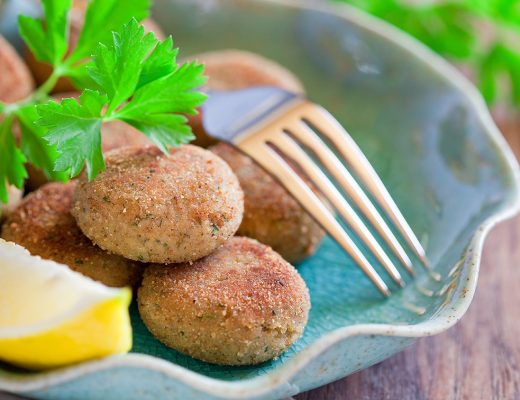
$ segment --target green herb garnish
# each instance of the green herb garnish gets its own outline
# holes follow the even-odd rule
[[[405,0],[339,0],[356,6],[391,23],[415,37],[440,54],[456,62],[463,62],[471,68],[475,75],[475,79],[487,101],[492,104],[500,98],[506,99],[509,94],[509,102],[516,105],[520,104],[520,0],[458,0],[413,2]],[[504,92],[503,86],[510,88],[508,93]]]
[[[161,42],[151,33],[146,33],[138,21],[146,17],[149,11],[149,0],[131,0],[121,7],[118,0],[91,0],[86,11],[84,25],[75,48],[68,49],[68,16],[72,0],[43,0],[44,21],[24,16],[19,17],[19,29],[22,37],[37,59],[52,65],[53,72],[45,83],[29,98],[14,104],[0,104],[0,153],[0,201],[7,202],[7,183],[21,188],[27,175],[24,163],[30,163],[44,172],[50,180],[64,181],[79,174],[86,167],[89,179],[93,179],[105,167],[101,146],[101,127],[104,122],[121,120],[140,130],[165,153],[169,147],[189,142],[193,137],[184,114],[196,114],[196,108],[204,101],[205,95],[194,90],[204,84],[203,66],[196,63],[176,64],[177,52],[170,37]],[[48,97],[60,77],[70,78],[82,93],[79,99],[65,99],[58,103]],[[16,120],[21,132],[20,145],[16,143],[12,128]]]

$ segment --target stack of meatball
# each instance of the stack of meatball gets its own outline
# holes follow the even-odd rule
[[[107,169],[90,183],[84,175],[68,184],[44,183],[44,175],[31,169],[30,193],[20,200],[21,193],[11,193],[12,202],[5,211],[1,237],[25,247],[33,254],[68,265],[71,269],[113,287],[130,286],[136,288],[140,315],[150,332],[164,344],[200,360],[223,365],[244,365],[260,363],[278,356],[301,336],[307,322],[310,305],[308,290],[303,280],[291,264],[312,254],[323,236],[321,229],[283,188],[251,160],[227,144],[215,142],[205,134],[199,115],[189,120],[197,137],[195,144],[172,149],[169,156],[144,141],[144,135],[121,123],[104,126],[102,134]],[[210,89],[236,89],[258,85],[277,85],[300,93],[303,87],[292,74],[278,65],[257,55],[240,51],[229,50],[203,54],[193,57],[206,64]],[[0,39],[0,101],[15,101],[28,95],[33,88],[32,78],[27,68],[7,42]],[[42,79],[45,67],[32,61],[33,75]],[[16,98],[6,84],[6,74],[10,74],[10,87],[24,88]],[[71,89],[69,81],[62,81],[59,89],[66,91]]]

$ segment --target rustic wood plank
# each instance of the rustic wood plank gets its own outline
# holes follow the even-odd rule
[[[434,400],[520,399],[520,215],[495,227],[489,234],[484,249],[478,287],[474,300],[463,320],[450,330],[437,336],[419,340],[414,346],[384,362],[327,386],[296,396],[296,400],[337,400],[342,399],[369,400],[373,399]],[[506,120],[500,115],[500,126],[517,157],[520,158],[520,118]]]

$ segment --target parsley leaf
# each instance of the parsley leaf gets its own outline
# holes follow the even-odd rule
[[[56,145],[59,156],[55,164],[55,171],[66,171],[70,169],[70,177],[77,176],[82,170],[85,162],[89,179],[93,179],[105,167],[101,147],[101,127],[102,121],[101,112],[103,107],[107,102],[107,98],[95,91],[85,90],[78,100],[70,98],[63,99],[61,104],[51,100],[48,104],[39,105],[37,109],[41,117],[36,123],[49,129],[45,137],[51,144]]]
[[[191,128],[187,124],[187,120],[183,115],[167,114],[151,114],[144,116],[137,116],[132,119],[121,119],[144,133],[148,137],[152,140],[152,142],[164,152],[168,154],[168,145],[173,147],[188,143],[195,138],[192,133]]]
[[[134,96],[123,108],[118,111],[118,117],[146,134],[162,151],[167,152],[167,146],[176,146],[180,144],[189,142],[193,137],[184,117],[169,113],[195,114],[194,106],[202,103],[207,96],[203,94],[192,90],[202,86],[206,79],[202,76],[203,66],[195,63],[189,63],[183,65],[170,75],[155,81],[139,89]]]
[[[54,171],[55,160],[59,157],[56,148],[49,143],[44,137],[46,130],[34,123],[39,117],[38,113],[33,105],[29,105],[23,107],[16,112],[16,116],[21,130],[21,135],[20,148],[27,160],[30,160],[33,165],[43,171],[47,178],[54,181],[67,181],[67,174],[62,172]]]
[[[159,43],[149,57],[144,61],[138,83],[136,89],[138,89],[154,80],[161,78],[175,71],[176,58],[178,51],[178,49],[173,48],[173,39],[169,37],[164,41]]]
[[[119,111],[119,115],[123,115],[127,118],[133,115],[175,112],[191,114],[195,113],[195,106],[201,104],[207,95],[192,90],[201,86],[206,82],[206,78],[202,75],[203,69],[203,65],[193,62],[183,64],[171,74],[165,77],[152,82],[138,90],[130,101]]]
[[[26,16],[20,16],[18,22],[20,33],[26,43],[38,60],[47,62],[54,66],[60,64],[67,50],[68,44],[68,34],[69,26],[67,16],[71,6],[71,0],[48,0],[43,2],[45,21],[45,25],[42,20]]]
[[[85,161],[89,179],[93,179],[104,167],[101,149],[100,128],[102,122],[119,119],[139,129],[153,141],[162,151],[167,152],[169,147],[189,142],[193,137],[184,114],[196,114],[196,109],[207,96],[194,90],[204,84],[206,80],[203,76],[203,66],[193,62],[177,66],[176,61],[177,50],[173,48],[173,42],[171,37],[161,42],[151,33],[145,34],[144,29],[134,18],[119,30],[113,33],[111,40],[98,45],[86,70],[98,87],[98,91],[86,90],[77,102],[71,99],[64,99],[61,104],[53,102],[36,107],[41,118],[37,123],[49,130],[46,138],[55,145],[59,154],[55,169],[62,171],[70,169],[70,175],[75,176],[80,172]]]
[[[4,203],[8,202],[7,184],[12,184],[19,188],[22,188],[24,181],[27,177],[27,172],[24,165],[26,159],[15,143],[12,131],[13,117],[9,116],[0,123],[0,147],[2,150],[2,157],[0,157],[0,201]]]
[[[148,17],[151,0],[89,0],[83,25],[75,49],[68,49],[69,22],[68,16],[73,0],[42,0],[44,20],[23,16],[18,19],[20,34],[37,59],[50,65],[53,71],[48,78],[28,99],[8,105],[0,103],[0,200],[6,202],[8,185],[22,186],[27,174],[24,165],[27,161],[43,171],[49,179],[63,181],[80,173],[85,166],[89,179],[93,179],[104,167],[101,145],[101,123],[118,119],[138,127],[165,152],[169,147],[185,143],[193,137],[183,113],[195,113],[195,109],[204,99],[203,95],[194,91],[203,81],[201,67],[194,64],[178,67],[175,60],[178,50],[174,48],[171,37],[161,42],[151,34],[146,34],[137,21]],[[59,103],[49,100],[49,95],[60,77],[70,78],[76,86],[86,89],[78,99],[64,99]],[[19,147],[12,130],[14,122],[20,129],[21,135]],[[153,101],[154,91],[160,95]]]
[[[43,0],[45,23],[39,19],[21,15],[18,20],[20,34],[38,60],[51,64],[54,68],[53,72],[49,79],[38,91],[48,93],[55,85],[59,77],[64,76],[71,78],[76,86],[82,88],[92,88],[92,81],[86,73],[85,64],[99,42],[110,37],[111,32],[132,18],[143,19],[149,15],[150,0],[131,0],[124,2],[117,0],[93,0],[88,3],[84,23],[75,48],[71,53],[68,48],[69,25],[68,16],[72,0]]]
[[[84,25],[79,37],[77,45],[70,57],[71,62],[75,62],[90,56],[94,47],[100,42],[104,42],[109,40],[111,32],[118,29],[132,18],[136,18],[139,22],[149,15],[150,0],[128,0],[123,2],[119,0],[90,0],[86,13]]]
[[[84,62],[80,65],[77,65],[73,68],[67,71],[67,75],[71,80],[76,88],[86,89],[87,88],[94,90],[99,88],[94,80],[92,79],[87,70],[88,66],[89,66],[89,62]]]
[[[405,0],[338,0],[351,4],[391,23],[415,37],[435,51],[450,59],[465,62],[475,73],[475,79],[488,103],[493,103],[501,99],[506,101],[508,95],[511,103],[520,105],[520,35],[520,0],[450,0],[435,2],[412,2]],[[509,86],[510,93],[504,93],[504,89]],[[505,80],[510,85],[498,85]]]
[[[105,92],[109,99],[109,103],[107,113],[109,113],[132,95],[139,81],[144,60],[158,42],[152,33],[144,34],[144,28],[133,18],[129,23],[124,25],[122,29],[114,33],[111,41],[107,45],[100,43],[92,56],[93,63],[91,67],[87,69],[92,78]]]
[[[506,78],[511,82],[510,93],[513,100],[516,104],[520,104],[520,53],[502,44],[496,44],[490,51],[488,55],[480,66],[479,74],[480,80],[480,88],[486,100],[493,103],[497,98],[500,88],[500,80]]]

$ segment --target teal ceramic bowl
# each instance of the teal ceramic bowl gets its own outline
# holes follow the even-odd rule
[[[297,267],[310,288],[312,307],[308,326],[302,339],[277,360],[252,367],[234,368],[214,366],[191,359],[163,346],[149,334],[133,307],[134,347],[130,354],[103,359],[48,372],[29,373],[4,367],[0,371],[0,389],[40,399],[198,399],[221,398],[275,399],[293,395],[338,379],[376,363],[404,349],[420,337],[436,334],[449,328],[463,316],[475,292],[483,240],[491,226],[515,212],[518,207],[518,166],[504,140],[493,123],[479,94],[457,71],[411,38],[383,23],[350,8],[281,1],[251,0],[176,1],[156,0],[155,16],[166,32],[171,33],[185,55],[214,49],[235,48],[251,50],[276,60],[290,69],[304,82],[310,97],[330,110],[351,133],[375,167],[426,249],[435,273],[429,274],[419,268],[416,279],[387,300],[382,299],[366,278],[332,240],[326,239],[316,255]]]

